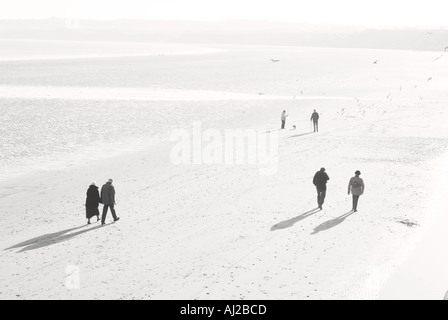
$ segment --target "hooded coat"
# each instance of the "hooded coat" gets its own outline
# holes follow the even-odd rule
[[[101,201],[98,188],[97,186],[91,185],[87,191],[87,196],[85,205],[86,207],[86,218],[89,219],[93,217],[94,216],[98,216],[99,214],[99,210],[98,208]]]

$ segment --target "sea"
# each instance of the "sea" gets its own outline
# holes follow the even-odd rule
[[[258,109],[269,107],[279,112],[272,114],[272,121],[276,123],[282,110],[293,105],[311,109],[324,99],[332,101],[337,109],[347,102],[410,104],[424,108],[424,103],[448,101],[447,79],[448,55],[442,52],[367,49],[323,48],[241,45],[100,42],[0,39],[0,182],[35,172],[53,170],[127,152],[133,152],[168,139],[172,130],[185,127],[198,120],[211,127],[220,125],[239,126],[249,122]]]

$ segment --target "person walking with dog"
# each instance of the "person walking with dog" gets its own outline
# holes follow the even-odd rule
[[[287,115],[285,110],[284,109],[281,115],[281,129],[285,129],[286,119],[288,115]]]

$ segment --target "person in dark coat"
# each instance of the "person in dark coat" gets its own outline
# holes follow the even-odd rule
[[[114,222],[119,220],[119,219],[116,215],[116,213],[114,207],[116,203],[115,202],[115,189],[113,185],[112,186],[113,180],[114,179],[109,179],[107,183],[102,186],[101,193],[101,199],[104,206],[103,207],[103,211],[101,221],[102,219],[102,225],[104,225],[108,209],[109,208],[110,208],[114,221]]]
[[[316,187],[317,193],[317,198],[318,206],[322,211],[322,206],[324,202],[326,195],[326,190],[327,190],[326,186],[327,182],[330,178],[329,177],[325,171],[325,168],[321,168],[315,175],[313,179],[313,183]]]
[[[318,125],[319,115],[315,109],[311,116],[310,121],[313,121],[314,128],[314,132],[318,132]]]
[[[97,221],[99,221],[99,204],[101,201],[98,188],[95,182],[92,182],[87,191],[86,204],[85,202],[86,210],[86,217],[88,220],[87,224],[91,224],[90,219],[95,216],[97,216]]]

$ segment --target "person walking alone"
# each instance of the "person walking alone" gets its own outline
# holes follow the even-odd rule
[[[310,121],[313,121],[314,132],[318,132],[318,125],[319,115],[315,109],[314,110],[314,111],[311,116]]]
[[[289,115],[287,115],[285,110],[284,109],[281,115],[281,129],[285,129],[286,117]]]
[[[99,221],[99,204],[101,201],[98,188],[95,182],[91,182],[91,184],[88,189],[87,191],[86,204],[85,202],[86,212],[86,218],[88,219],[87,224],[91,224],[90,220],[92,217],[97,216],[97,221]]]
[[[348,186],[348,192],[349,196],[351,191],[353,198],[353,204],[352,211],[357,212],[358,201],[360,196],[364,193],[365,187],[363,179],[360,178],[361,173],[358,169],[355,173],[355,176],[350,179]]]
[[[102,225],[104,225],[108,209],[109,208],[110,208],[114,221],[114,222],[119,220],[119,217],[116,216],[116,213],[114,207],[116,203],[115,202],[115,189],[113,185],[112,186],[113,180],[114,179],[109,179],[107,183],[102,186],[101,193],[101,199],[104,206],[103,207],[103,211],[101,221],[102,219]]]
[[[321,168],[320,171],[316,172],[313,179],[313,183],[316,187],[317,193],[317,199],[318,207],[321,211],[322,210],[322,206],[325,200],[327,187],[326,186],[327,182],[330,178],[329,177],[325,171],[325,168]]]

